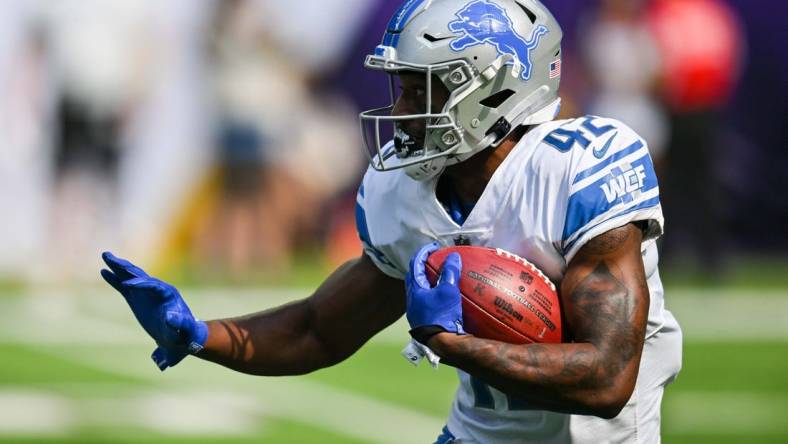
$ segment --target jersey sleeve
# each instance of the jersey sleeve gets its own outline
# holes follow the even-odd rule
[[[562,239],[563,254],[568,264],[583,245],[596,236],[610,230],[634,221],[645,221],[644,243],[651,242],[662,234],[664,221],[661,206],[657,179],[646,142],[626,125],[612,119],[601,119],[595,123],[605,124],[606,134],[593,140],[570,170],[568,196]]]
[[[368,177],[366,176],[360,187],[356,198],[355,215],[357,231],[363,247],[364,252],[382,272],[391,277],[398,279],[403,279],[403,275],[386,256],[380,249],[375,246],[370,232],[370,228],[368,222],[367,208],[372,207],[366,204],[366,200],[365,183]]]

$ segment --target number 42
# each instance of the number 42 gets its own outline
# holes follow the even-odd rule
[[[616,128],[612,125],[597,126],[593,123],[597,118],[590,115],[580,119],[581,125],[575,129],[568,129],[560,127],[548,134],[543,140],[546,143],[561,152],[568,152],[576,144],[580,145],[584,150],[591,144],[592,140],[598,138]]]

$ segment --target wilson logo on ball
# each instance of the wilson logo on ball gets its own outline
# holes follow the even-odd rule
[[[555,285],[536,267],[524,258],[505,250],[474,246],[455,246],[439,250],[428,257],[426,269],[428,278],[434,286],[444,260],[452,252],[458,252],[462,258],[462,275],[458,284],[462,297],[463,321],[466,332],[480,337],[512,343],[530,343],[534,342],[557,343],[562,341],[561,316],[559,300]]]
[[[505,300],[500,297],[496,296],[495,301],[495,305],[500,308],[507,313],[511,315],[520,322],[523,318],[522,314],[514,310],[512,303]]]

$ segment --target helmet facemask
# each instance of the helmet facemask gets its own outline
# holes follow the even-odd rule
[[[360,116],[362,136],[371,165],[377,171],[387,171],[403,168],[413,179],[424,180],[436,176],[443,170],[449,158],[461,152],[464,140],[464,133],[457,122],[453,109],[456,104],[456,97],[462,89],[450,90],[448,99],[439,112],[433,111],[433,90],[437,81],[443,82],[445,87],[452,88],[442,79],[450,77],[468,79],[463,72],[471,69],[467,62],[461,60],[432,65],[419,65],[388,60],[374,56],[369,56],[365,64],[366,68],[385,71],[389,76],[390,105],[362,112]],[[424,111],[416,114],[392,115],[397,100],[396,89],[396,76],[403,73],[416,73],[424,76],[426,103]],[[407,123],[414,120],[423,121],[423,134],[410,134],[406,131]]]

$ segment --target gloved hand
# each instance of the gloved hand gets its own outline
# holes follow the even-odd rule
[[[438,282],[434,288],[430,286],[425,273],[425,264],[429,255],[438,250],[439,245],[434,242],[422,247],[411,259],[409,270],[406,276],[406,296],[407,310],[406,315],[411,328],[410,333],[413,338],[425,345],[431,336],[441,332],[450,332],[458,334],[465,334],[462,324],[461,294],[458,286],[462,265],[460,256],[457,252],[449,254],[444,262]]]
[[[134,315],[145,331],[154,339],[158,346],[152,354],[152,358],[161,371],[177,364],[186,356],[202,350],[208,335],[208,329],[205,323],[195,318],[175,287],[155,278],[151,277],[138,267],[127,261],[116,257],[111,252],[103,252],[102,258],[111,270],[101,269],[101,276],[125,298]]]

